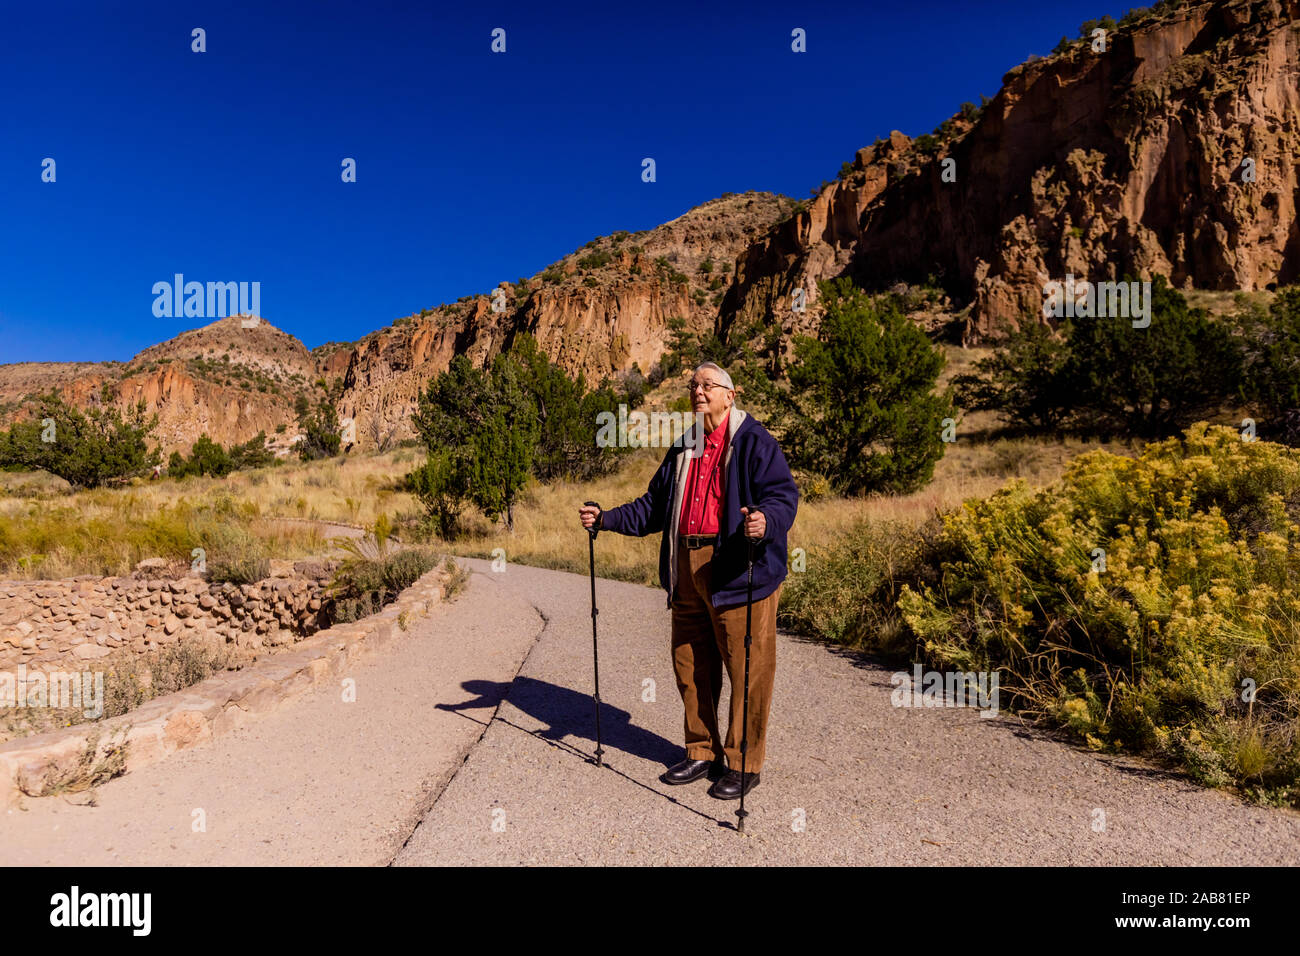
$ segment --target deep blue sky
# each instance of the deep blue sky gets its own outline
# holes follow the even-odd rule
[[[413,312],[534,273],[599,234],[652,228],[725,191],[768,190],[802,198],[863,146],[897,128],[912,136],[930,130],[967,100],[995,94],[1005,71],[1097,16],[1122,14],[1130,4],[1105,0],[1040,0],[795,3],[603,3],[557,7],[538,4],[355,2],[6,2],[0,29],[0,362],[127,359],[139,349],[211,320],[154,318],[152,285],[178,272],[195,281],[260,281],[262,316],[308,344],[354,339]],[[507,53],[490,53],[490,32],[499,25],[507,30]],[[358,160],[358,183],[340,182],[342,157]],[[789,51],[794,27],[808,31],[808,53]],[[190,30],[207,30],[207,53],[191,53]],[[641,159],[656,159],[658,182],[641,182]],[[44,157],[57,161],[57,183],[39,180]]]

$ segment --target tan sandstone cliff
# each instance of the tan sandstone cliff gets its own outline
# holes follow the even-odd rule
[[[84,409],[106,400],[125,413],[143,400],[147,416],[157,414],[159,420],[154,435],[166,456],[172,450],[187,451],[202,433],[225,445],[246,441],[262,430],[285,451],[294,430],[294,397],[309,390],[317,374],[316,361],[299,340],[264,321],[229,317],[147,348],[126,363],[22,363],[0,366],[0,405],[7,409],[6,420],[24,419],[30,412],[28,397],[53,390],[67,402]],[[274,430],[283,424],[282,435]]]
[[[667,349],[669,319],[680,316],[695,332],[713,328],[737,256],[772,225],[794,209],[794,200],[772,194],[751,192],[714,199],[653,230],[600,237],[528,280],[526,287],[504,282],[501,293],[476,296],[408,318],[368,336],[347,350],[340,414],[354,420],[360,446],[371,447],[414,435],[408,421],[427,380],[445,369],[453,356],[461,352],[483,365],[523,332],[536,337],[542,349],[571,374],[582,372],[593,383],[637,365],[647,373]],[[345,360],[342,348],[329,355],[330,369],[337,371]]]
[[[1297,0],[1215,0],[1152,17],[1111,34],[1104,53],[1085,42],[1010,70],[1000,91],[973,120],[957,115],[932,153],[900,134],[858,153],[851,175],[824,188],[805,211],[746,251],[724,320],[761,317],[794,328],[807,319],[791,311],[791,292],[801,285],[815,302],[817,280],[846,274],[871,287],[936,277],[959,299],[971,303],[967,340],[989,336],[1042,308],[1043,282],[1069,274],[1096,280],[1161,272],[1181,287],[1253,290],[1296,280],[1300,272],[1300,237],[1296,222],[1297,166],[1300,161],[1300,32]],[[955,160],[955,181],[944,181],[944,159]]]

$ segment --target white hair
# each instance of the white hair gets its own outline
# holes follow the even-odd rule
[[[721,384],[729,389],[734,390],[734,385],[728,372],[715,363],[710,361],[706,361],[697,366],[691,376],[703,369],[711,369],[716,371]]]

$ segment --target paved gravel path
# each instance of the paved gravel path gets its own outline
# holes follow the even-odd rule
[[[343,703],[339,692],[319,690],[238,731],[101,786],[94,806],[76,806],[86,795],[34,800],[0,818],[0,864],[634,864],[1300,864],[1300,813],[1251,807],[1223,793],[1201,789],[1134,760],[1101,758],[1022,726],[1013,718],[981,719],[973,709],[912,709],[891,707],[890,671],[824,646],[781,634],[767,768],[749,799],[746,836],[733,832],[735,803],[708,798],[706,780],[671,788],[656,778],[681,756],[682,713],[668,655],[669,619],[660,590],[598,580],[605,769],[586,762],[594,747],[588,578],[513,565],[495,574],[487,562],[468,560],[475,572],[465,593],[417,624],[405,638],[365,658],[355,670],[357,702]],[[206,833],[191,828],[197,807],[206,815]],[[654,701],[643,700],[648,680],[654,681]]]
[[[990,720],[967,708],[894,708],[890,672],[850,654],[781,634],[767,763],[759,786],[747,798],[746,834],[734,832],[736,804],[707,796],[708,780],[668,787],[656,777],[681,757],[682,711],[668,655],[669,619],[662,592],[631,584],[597,581],[605,769],[584,760],[594,751],[589,582],[585,576],[513,566],[492,576],[536,606],[547,623],[489,728],[394,862],[399,865],[542,864],[1105,864],[1300,864],[1300,813],[1251,807],[1221,792],[1204,790],[1136,760],[1101,758],[1002,716]],[[492,701],[506,689],[482,677],[466,683],[467,699],[482,694]],[[654,680],[655,702],[642,701],[645,680]]]
[[[0,865],[383,864],[389,862],[485,727],[462,712],[443,708],[461,699],[464,675],[476,675],[503,686],[509,683],[544,624],[529,602],[507,593],[495,575],[476,575],[470,592],[436,608],[390,644],[366,656],[346,676],[355,678],[356,702],[344,703],[341,687],[313,692],[238,730],[111,781],[96,790],[96,806],[79,806],[87,794],[24,800],[27,809],[0,814]],[[194,809],[203,810],[207,832],[193,832]],[[486,723],[491,710],[472,713]]]

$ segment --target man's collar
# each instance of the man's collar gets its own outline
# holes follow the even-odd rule
[[[698,436],[703,432],[703,422],[697,415],[691,426],[682,433],[678,440],[692,455],[699,454],[704,443],[700,441]],[[733,439],[748,417],[748,413],[733,405],[729,410],[726,424],[728,442]]]
[[[730,421],[731,408],[727,413],[719,424],[706,436],[706,443],[711,444],[720,444],[724,439],[727,433],[726,430]]]

